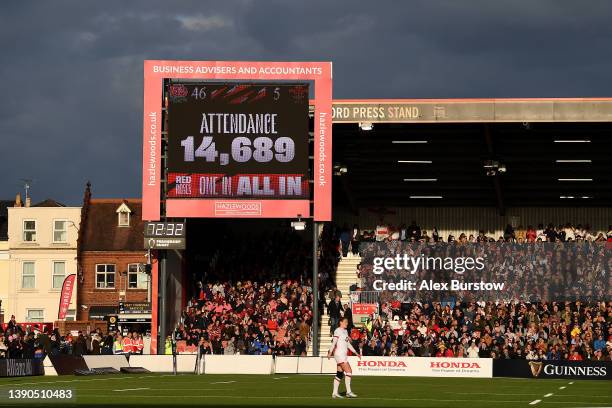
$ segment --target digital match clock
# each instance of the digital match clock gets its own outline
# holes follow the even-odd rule
[[[185,237],[185,222],[146,222],[145,225],[145,238],[170,237]]]
[[[146,222],[144,232],[144,244],[146,249],[185,249],[186,236],[185,221],[181,222]]]

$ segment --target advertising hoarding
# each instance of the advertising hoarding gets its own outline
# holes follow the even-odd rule
[[[491,378],[493,375],[493,366],[492,359],[482,358],[470,358],[402,357],[363,356],[361,360],[357,357],[351,356],[349,360],[354,375],[361,376],[413,376],[436,377],[460,377]]]
[[[512,377],[554,379],[568,378],[575,379],[604,380],[612,380],[612,361],[572,361],[542,360],[542,361],[518,359],[502,359],[494,361],[493,368],[493,373],[494,377]]]
[[[147,60],[144,64],[143,159],[143,220],[158,221],[161,217],[161,199],[166,199],[166,217],[221,217],[278,218],[311,217],[309,199],[288,199],[280,196],[276,199],[257,199],[260,211],[235,211],[231,214],[216,209],[218,200],[226,201],[225,206],[239,205],[246,200],[239,200],[233,195],[231,199],[207,198],[206,194],[189,200],[172,197],[161,197],[162,170],[162,136],[163,88],[164,80],[232,81],[243,83],[247,81],[285,81],[293,83],[310,81],[314,82],[314,133],[314,155],[312,163],[313,182],[311,186],[314,200],[312,214],[315,221],[331,221],[332,143],[332,73],[330,62],[261,62],[239,61],[181,61]],[[253,185],[257,182],[257,190],[271,192],[273,182],[285,185],[286,190],[297,191],[294,178],[290,188],[288,180],[268,179],[271,188],[266,189],[263,179],[251,178],[247,180]],[[223,149],[215,159],[220,166],[230,166],[232,151]],[[274,147],[277,153],[286,151],[288,147],[282,140]],[[231,188],[236,192],[239,180]],[[209,167],[204,174],[212,174]],[[227,156],[227,164],[220,165],[222,159],[224,163]],[[221,159],[221,152],[228,155]],[[194,135],[194,157],[196,148]],[[210,146],[206,143],[203,150]],[[301,184],[302,192],[305,185]],[[226,174],[224,169],[220,174]]]

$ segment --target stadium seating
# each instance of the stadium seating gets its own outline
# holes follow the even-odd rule
[[[380,315],[365,326],[353,322],[360,327],[355,335],[354,346],[362,351],[363,355],[402,355],[451,357],[472,356],[500,358],[590,360],[610,360],[612,349],[612,328],[608,325],[612,319],[612,302],[605,304],[606,299],[588,304],[578,302],[502,304],[483,303],[453,304],[447,308],[439,303],[423,306],[413,302],[400,303],[396,299],[385,301],[378,298]],[[561,241],[612,241],[612,228],[607,232],[590,231],[589,224],[573,226],[569,223],[559,227],[553,225],[523,228],[506,227],[503,236],[492,238],[482,233],[478,236],[468,236],[459,231],[449,233],[448,237],[435,237],[437,242],[460,241],[468,242],[485,241],[527,242],[552,240]],[[343,303],[350,303],[349,285],[363,286],[356,269],[362,258],[352,253],[354,241],[349,243],[344,233],[344,255],[338,264],[335,287],[327,297],[332,298],[335,293],[341,292]],[[361,231],[360,241],[393,241],[403,237],[408,241],[415,235],[413,241],[434,241],[433,235],[421,235],[421,229],[417,227],[418,234],[412,234],[410,228],[403,230],[387,226]],[[338,248],[342,248],[342,229],[336,228],[334,235],[338,240]],[[325,350],[329,341],[326,337],[321,337],[321,350]],[[377,229],[385,232],[384,236],[375,234]],[[324,335],[331,329],[327,326],[321,331]],[[469,350],[474,339],[476,350]],[[462,324],[467,323],[464,334]]]

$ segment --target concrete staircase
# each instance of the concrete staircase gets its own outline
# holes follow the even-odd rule
[[[342,294],[342,304],[350,302],[349,296],[350,292],[350,286],[358,282],[357,273],[357,266],[361,261],[361,257],[349,255],[349,256],[341,259],[338,265],[336,275],[336,284],[338,289]]]
[[[338,265],[336,273],[336,284],[338,289],[342,295],[341,301],[343,305],[350,302],[349,296],[350,292],[350,286],[358,282],[356,272],[357,266],[361,261],[361,257],[349,254],[349,256],[341,259]],[[330,334],[329,317],[327,313],[327,308],[322,311],[320,330],[319,355],[325,355],[331,346],[332,341],[332,337]],[[309,356],[313,355],[313,349],[312,344],[309,344],[308,354]],[[326,297],[325,302],[329,303],[330,299]]]

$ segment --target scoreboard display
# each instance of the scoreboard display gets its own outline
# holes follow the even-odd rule
[[[308,187],[309,84],[213,83],[175,83],[168,84],[168,139],[167,156],[168,198],[296,199],[307,199],[309,195]]]
[[[146,222],[144,230],[144,246],[148,249],[186,249],[186,235],[185,222]]]
[[[185,238],[185,222],[146,222],[145,225],[145,229],[144,234],[145,238]]]

